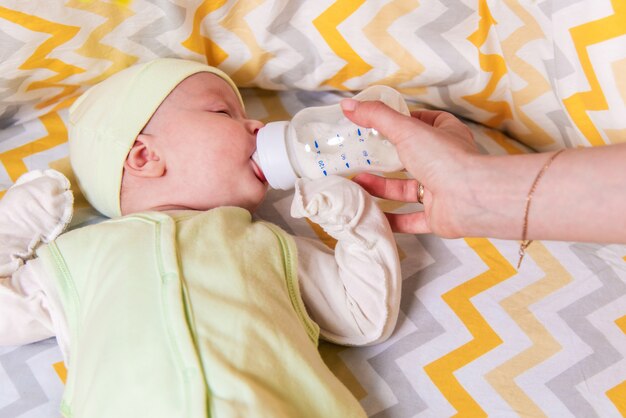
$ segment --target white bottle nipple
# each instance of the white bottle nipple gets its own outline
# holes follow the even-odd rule
[[[258,150],[257,150],[252,154],[251,158],[255,163],[258,166],[260,166],[260,163],[258,155]]]
[[[275,189],[280,189],[287,190],[293,187],[298,177],[291,164],[285,139],[287,128],[290,122],[284,121],[268,123],[257,132],[257,156],[255,161],[263,173],[270,186]]]
[[[257,176],[258,176],[260,180],[265,181],[263,182],[267,181],[262,167],[260,161],[258,154],[258,151],[254,150],[256,151],[252,154],[251,158],[256,166],[256,167],[258,171]]]

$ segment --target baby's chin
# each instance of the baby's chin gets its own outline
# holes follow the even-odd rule
[[[248,204],[247,204],[243,207],[249,211],[249,212],[254,213],[261,205],[265,199],[266,195],[269,190],[269,188],[266,184],[263,192],[260,196],[253,200]]]

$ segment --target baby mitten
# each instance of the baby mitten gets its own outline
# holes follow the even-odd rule
[[[357,184],[345,178],[332,175],[313,180],[299,179],[296,183],[294,197],[291,208],[291,216],[295,218],[306,217],[318,224],[328,233],[336,239],[342,239],[348,242],[355,241],[362,245],[370,247],[375,244],[362,237],[358,231],[365,219],[368,223],[368,228],[377,228],[378,217],[373,222],[368,215],[374,210],[378,211],[376,204],[371,196]]]
[[[52,241],[61,234],[70,222],[73,212],[73,196],[70,190],[70,183],[64,175],[54,170],[49,169],[44,171],[38,170],[29,172],[20,177],[0,201],[0,277],[10,276],[14,272],[27,260],[33,257],[34,252],[38,245]]]

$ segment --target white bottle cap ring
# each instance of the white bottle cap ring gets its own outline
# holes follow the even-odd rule
[[[288,121],[270,122],[257,132],[257,155],[261,169],[271,188],[286,190],[293,188],[298,177],[292,166],[287,149],[286,140],[286,132],[289,125]]]

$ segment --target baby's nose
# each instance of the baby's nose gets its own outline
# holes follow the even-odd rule
[[[248,131],[255,135],[256,135],[259,130],[264,126],[264,123],[260,121],[248,119],[246,123]]]

